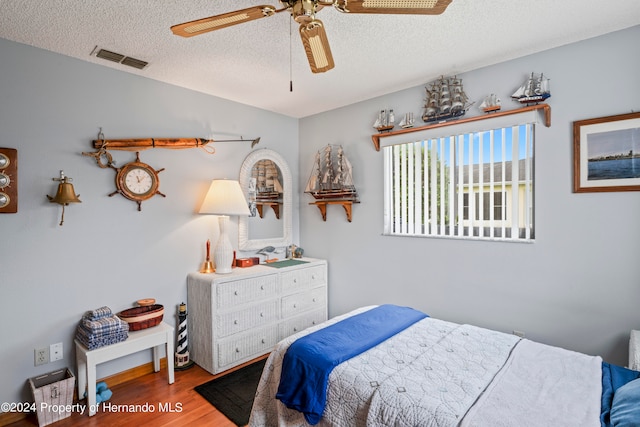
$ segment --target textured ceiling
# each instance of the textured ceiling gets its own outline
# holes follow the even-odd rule
[[[303,117],[428,82],[441,75],[455,74],[640,24],[640,0],[454,0],[443,15],[432,16],[344,14],[330,7],[323,8],[317,16],[325,25],[336,67],[323,74],[311,74],[295,24],[287,12],[190,38],[177,37],[170,30],[171,25],[267,3],[280,8],[280,1],[250,0],[0,0],[0,37],[113,68],[294,117]],[[145,69],[140,70],[103,60],[90,55],[96,46],[149,62]],[[294,89],[290,93],[290,79]]]

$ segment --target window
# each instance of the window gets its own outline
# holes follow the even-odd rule
[[[424,138],[413,142],[384,146],[385,201],[384,233],[389,235],[422,236],[519,241],[534,241],[534,179],[534,126],[532,122],[463,133],[453,133],[457,126],[447,127],[450,135]]]

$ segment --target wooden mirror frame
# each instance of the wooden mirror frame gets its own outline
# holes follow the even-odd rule
[[[251,152],[245,159],[242,165],[239,179],[240,185],[246,197],[248,198],[249,183],[252,175],[252,170],[257,161],[265,159],[273,161],[278,167],[282,175],[283,197],[280,218],[282,222],[282,237],[261,239],[251,239],[249,235],[249,217],[241,216],[239,220],[239,249],[243,251],[259,250],[267,246],[282,247],[289,245],[291,242],[292,228],[292,197],[293,189],[291,172],[284,158],[278,153],[269,149],[261,149]]]

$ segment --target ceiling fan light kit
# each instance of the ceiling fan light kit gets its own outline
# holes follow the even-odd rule
[[[267,5],[261,5],[183,23],[171,27],[173,34],[185,37],[189,37],[273,15],[285,11],[289,11],[293,19],[301,25],[299,30],[304,48],[313,73],[323,73],[335,67],[324,26],[321,21],[315,18],[315,14],[326,6],[332,6],[339,11],[345,13],[404,14],[436,15],[443,13],[452,0],[283,0],[279,1],[284,7],[280,9]]]

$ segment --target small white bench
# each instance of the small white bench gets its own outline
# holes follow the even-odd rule
[[[86,389],[87,393],[89,417],[95,415],[97,407],[96,402],[96,365],[144,350],[153,347],[154,372],[158,372],[160,368],[160,346],[166,345],[168,384],[174,383],[174,351],[173,334],[174,328],[163,321],[157,326],[137,331],[129,332],[128,338],[124,341],[90,350],[77,340],[75,340],[76,352],[78,391],[78,398],[82,399]]]

